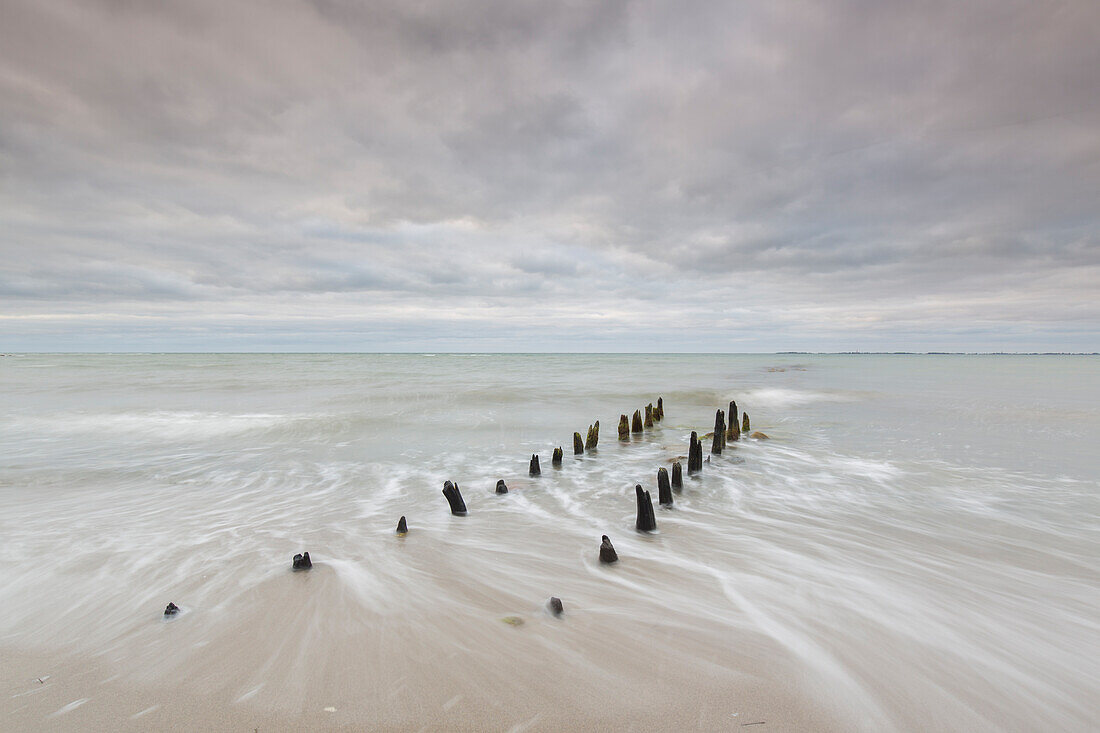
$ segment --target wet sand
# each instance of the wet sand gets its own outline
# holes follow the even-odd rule
[[[798,689],[796,667],[772,641],[751,632],[719,635],[672,617],[661,623],[634,620],[630,607],[585,595],[563,598],[567,610],[559,619],[537,606],[474,588],[455,589],[460,601],[412,621],[398,610],[379,612],[364,605],[331,567],[321,562],[308,572],[278,574],[216,608],[186,608],[179,617],[162,621],[153,608],[145,628],[101,652],[47,652],[2,646],[3,727],[12,730],[311,730],[334,729],[495,730],[840,730],[834,711],[821,710]],[[518,617],[519,626],[501,620]]]

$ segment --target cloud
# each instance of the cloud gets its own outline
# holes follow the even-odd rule
[[[1100,188],[1100,50],[1100,6],[1086,0],[1055,3],[997,2],[657,3],[405,2],[14,2],[6,4],[0,47],[0,311],[8,316],[0,348],[65,347],[93,322],[101,338],[129,345],[214,343],[231,331],[258,345],[311,348],[570,348],[708,350],[789,348],[1100,349],[1098,198]]]

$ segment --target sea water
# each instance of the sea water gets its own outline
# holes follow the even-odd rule
[[[211,628],[265,583],[288,572],[291,555],[306,549],[331,574],[345,607],[361,609],[402,639],[438,634],[439,620],[531,615],[549,595],[561,596],[573,618],[618,613],[661,630],[653,654],[673,654],[681,637],[719,650],[700,667],[737,669],[769,648],[782,650],[799,691],[862,730],[954,729],[1089,730],[1100,716],[1100,359],[1093,356],[914,355],[505,355],[501,354],[47,355],[0,357],[0,647],[110,655],[121,663],[152,641],[157,616],[169,599]],[[656,493],[656,470],[686,456],[689,432],[708,433],[731,399],[769,439],[741,438],[686,481],[671,510],[658,510],[656,535],[635,533],[635,483]],[[663,398],[666,419],[627,442],[616,439],[618,419]],[[341,644],[322,606],[303,610],[313,644]],[[282,644],[257,651],[256,685],[239,689],[241,701],[261,690]],[[453,518],[440,491],[445,479],[459,482],[470,516]],[[607,572],[596,559],[601,535],[613,537],[624,571]],[[572,436],[600,420],[598,450],[572,456]],[[575,656],[578,666],[599,666],[596,650],[553,648],[550,653]],[[411,532],[399,546],[392,532],[404,514]],[[724,639],[755,639],[761,646],[727,650]],[[614,644],[640,650],[650,641],[626,636]],[[527,476],[532,453],[541,456],[542,476]],[[550,466],[556,446],[565,448],[562,467]],[[512,487],[506,497],[493,494],[498,478]]]

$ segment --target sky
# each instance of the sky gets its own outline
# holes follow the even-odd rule
[[[1100,333],[1100,3],[1095,0],[909,0],[565,2],[514,0],[168,0],[0,0],[0,351],[612,351],[671,352],[872,351],[1099,351]]]

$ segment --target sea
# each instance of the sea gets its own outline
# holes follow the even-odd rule
[[[657,688],[665,658],[690,667],[696,655],[700,677],[777,664],[798,694],[856,730],[1096,730],[1100,720],[1100,357],[1066,355],[556,354],[8,354],[0,362],[0,649],[112,659],[122,675],[160,664],[185,677],[191,651],[177,648],[169,660],[141,656],[168,627],[192,626],[190,645],[256,597],[256,589],[290,574],[291,556],[304,551],[331,577],[344,615],[387,620],[376,630],[407,641],[442,635],[441,649],[481,619],[517,635],[546,627],[545,654],[567,657],[601,686],[632,675]],[[306,652],[273,642],[255,652],[255,685],[233,677],[233,700],[286,699],[309,668],[295,663]],[[706,436],[702,472],[686,473],[689,435],[705,436],[732,400],[751,430],[714,456]],[[658,499],[657,471],[681,461],[685,483],[671,507],[656,507],[657,532],[636,532],[636,484]],[[303,607],[300,630],[314,648],[347,644],[347,631],[318,604]],[[626,631],[585,649],[552,641],[553,628],[611,618]],[[622,441],[616,425],[661,398],[664,419]],[[458,482],[469,514],[453,516],[441,491],[445,481]],[[653,666],[633,672],[600,662],[615,649]],[[599,446],[574,456],[573,438],[599,420]],[[464,669],[507,692],[508,678],[493,678],[488,658]],[[599,564],[601,536],[614,542],[620,567]],[[551,595],[564,601],[561,620],[542,612]],[[441,676],[465,664],[453,655],[439,660]],[[160,614],[170,600],[183,610],[169,625]],[[540,457],[541,476],[529,476],[531,456]],[[271,665],[288,665],[294,674],[272,675]],[[410,533],[393,534],[403,515]]]

